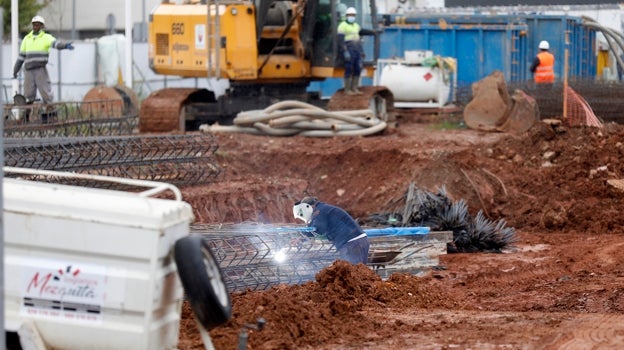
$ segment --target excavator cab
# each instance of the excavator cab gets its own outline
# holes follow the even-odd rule
[[[369,29],[377,32],[376,9],[373,1],[359,1],[351,0],[347,1],[333,0],[317,0],[318,2],[314,5],[307,4],[310,6],[316,6],[315,10],[310,12],[316,13],[312,39],[313,46],[311,60],[313,75],[328,77],[325,71],[330,67],[333,71],[332,76],[337,77],[342,76],[343,59],[341,38],[337,35],[337,28],[341,21],[345,20],[345,12],[348,7],[354,7],[357,11],[357,16],[356,20],[362,28]],[[365,55],[363,64],[367,71],[366,73],[372,73],[379,55],[379,36],[372,34],[367,34],[361,33],[365,36],[363,39],[367,51]]]

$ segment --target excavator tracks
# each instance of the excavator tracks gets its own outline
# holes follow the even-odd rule
[[[167,88],[156,91],[142,102],[139,117],[139,129],[141,133],[160,132],[169,132],[175,130],[184,131],[184,120],[182,115],[181,117],[182,108],[191,94],[198,91],[194,88]]]

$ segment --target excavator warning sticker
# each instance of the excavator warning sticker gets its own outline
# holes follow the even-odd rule
[[[205,37],[206,33],[206,26],[202,24],[199,24],[195,25],[195,48],[201,50],[206,48],[206,41]]]
[[[106,268],[101,266],[81,264],[62,263],[58,261],[38,260],[33,264],[29,264],[24,271],[21,288],[22,292],[22,303],[20,311],[22,315],[32,317],[59,318],[67,320],[98,322],[102,320],[102,306],[104,301],[106,278]]]

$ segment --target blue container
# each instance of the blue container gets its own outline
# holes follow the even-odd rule
[[[506,80],[511,82],[531,80],[530,66],[538,50],[538,45],[541,40],[549,41],[552,53],[556,56],[555,73],[558,80],[563,79],[565,48],[569,53],[569,78],[593,78],[596,74],[595,31],[582,25],[582,21],[579,17],[544,15],[520,15],[488,16],[482,15],[460,16],[431,16],[415,17],[383,16],[388,26],[383,34],[380,57],[403,56],[404,50],[431,50],[437,55],[455,57],[458,62],[458,85],[470,84],[483,78],[496,70],[502,71]]]
[[[457,79],[459,86],[472,83],[481,79],[496,70],[502,71],[507,80],[522,80],[527,78],[528,70],[526,61],[522,57],[526,43],[527,24],[515,19],[508,19],[496,21],[492,17],[474,16],[464,16],[460,17],[441,17],[395,18],[396,24],[391,24],[385,28],[381,42],[380,58],[404,57],[404,51],[411,50],[430,50],[436,55],[456,58],[458,66]]]
[[[596,77],[595,30],[582,26],[582,21],[579,17],[544,15],[531,15],[519,14],[498,16],[480,15],[426,15],[414,17],[405,17],[397,15],[384,15],[385,28],[381,36],[380,58],[402,58],[406,50],[430,50],[436,55],[456,58],[458,66],[457,77],[458,87],[469,85],[487,76],[496,70],[502,71],[507,82],[521,82],[533,79],[529,69],[538,51],[538,45],[541,40],[547,40],[556,59],[555,66],[556,79],[563,80],[565,48],[569,53],[568,79],[582,78],[588,79]],[[321,91],[323,97],[329,97],[342,86],[342,81],[337,78],[311,84],[310,90]],[[369,79],[364,81],[362,85],[373,84]]]
[[[529,54],[527,55],[529,67],[538,50],[538,45],[541,40],[545,40],[549,42],[550,46],[550,52],[554,54],[556,60],[555,69],[556,80],[563,80],[564,72],[565,49],[568,48],[568,62],[569,66],[568,75],[569,79],[591,79],[595,78],[597,70],[597,61],[595,31],[582,25],[582,21],[579,17],[559,16],[533,15],[527,15],[524,19],[529,28],[527,39]]]

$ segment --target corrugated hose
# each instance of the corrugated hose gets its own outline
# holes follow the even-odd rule
[[[301,101],[289,100],[276,103],[262,110],[241,111],[234,120],[234,125],[230,126],[215,125],[201,125],[200,130],[206,132],[238,132],[256,134],[262,134],[274,136],[288,136],[299,135],[313,137],[351,136],[362,136],[371,135],[383,131],[387,126],[386,122],[377,118],[371,109],[340,111],[327,111],[321,108]]]

